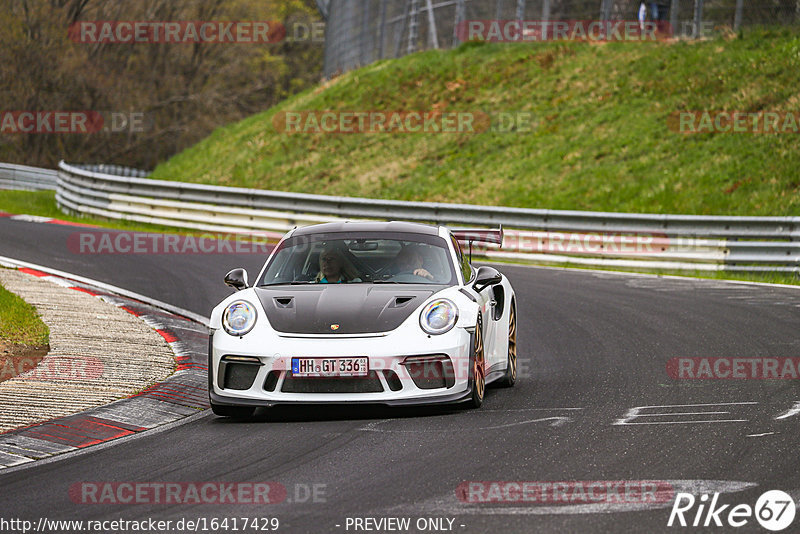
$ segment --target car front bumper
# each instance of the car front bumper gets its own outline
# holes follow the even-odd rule
[[[435,336],[398,331],[379,336],[357,337],[294,337],[271,334],[268,339],[253,337],[234,338],[221,330],[213,332],[209,346],[209,397],[212,404],[236,406],[271,406],[283,404],[378,404],[395,406],[408,405],[458,403],[470,397],[472,387],[470,357],[473,336],[464,328],[455,328],[446,334]],[[366,377],[295,378],[291,372],[292,357],[319,358],[368,357],[370,374]]]

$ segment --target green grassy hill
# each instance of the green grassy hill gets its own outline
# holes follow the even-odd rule
[[[458,202],[540,208],[665,213],[755,215],[800,215],[800,134],[678,134],[667,128],[670,114],[681,110],[800,111],[800,33],[783,30],[752,30],[741,35],[700,42],[587,44],[583,43],[495,44],[470,43],[450,51],[428,51],[392,61],[383,61],[343,75],[243,121],[217,129],[211,136],[156,168],[153,178],[302,192],[395,199]],[[277,112],[301,110],[428,110],[532,113],[536,124],[532,131],[507,133],[391,134],[288,134],[276,132],[272,118]]]

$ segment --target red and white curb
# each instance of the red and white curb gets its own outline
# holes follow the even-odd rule
[[[26,222],[43,223],[56,224],[70,226],[74,226],[92,228],[102,228],[96,225],[74,222],[49,217],[23,214],[16,215],[0,211],[0,217],[8,218],[12,220],[17,220]]]
[[[112,304],[136,316],[153,328],[163,337],[173,351],[176,362],[176,371],[166,379],[132,396],[76,414],[49,420],[0,434],[0,470],[117,439],[173,422],[208,408],[207,383],[207,359],[208,331],[204,324],[196,321],[202,317],[195,316],[191,319],[173,311],[168,311],[130,295],[122,296],[105,284],[91,284],[87,279],[75,280],[82,277],[60,276],[52,270],[6,258],[0,258],[0,264],[19,268],[22,272],[47,279],[61,286],[87,293]]]

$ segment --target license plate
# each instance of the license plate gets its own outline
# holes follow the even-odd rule
[[[368,376],[368,357],[344,357],[342,358],[292,358],[292,375],[296,377],[351,377]]]

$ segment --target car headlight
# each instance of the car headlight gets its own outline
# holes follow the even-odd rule
[[[223,314],[222,319],[222,326],[227,333],[233,336],[242,336],[249,332],[255,324],[257,314],[254,306],[245,301],[237,300],[228,305]]]
[[[421,312],[420,317],[420,326],[427,334],[442,334],[452,329],[458,318],[458,309],[452,301],[445,299],[437,299],[426,305]]]

